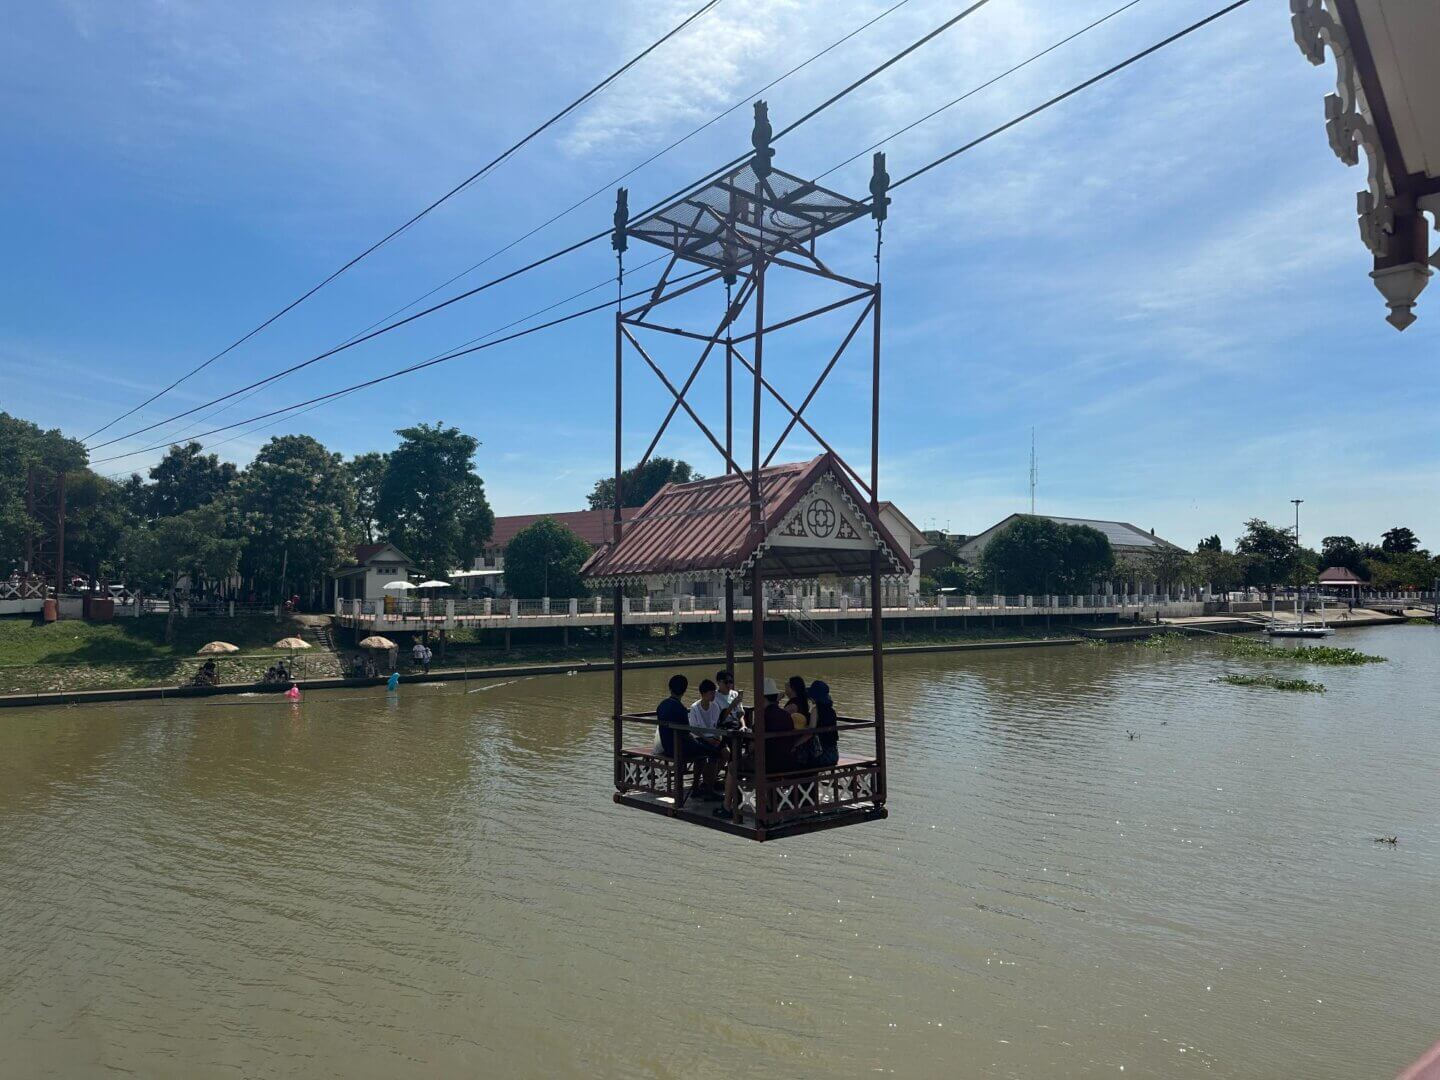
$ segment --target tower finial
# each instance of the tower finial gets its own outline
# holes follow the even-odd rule
[[[754,104],[754,125],[752,131],[752,143],[755,153],[752,168],[758,179],[764,181],[773,170],[773,162],[774,151],[770,144],[773,134],[768,115],[768,104],[762,100],[757,100]]]
[[[890,177],[886,169],[886,154],[882,151],[876,151],[873,157],[872,175],[869,186],[872,197],[871,216],[878,222],[884,222],[888,215],[888,207],[891,201],[887,194],[890,184]]]
[[[626,251],[628,246],[628,234],[626,230],[629,216],[628,207],[628,188],[619,187],[616,194],[616,206],[613,218],[614,229],[612,235],[612,248],[619,253]]]

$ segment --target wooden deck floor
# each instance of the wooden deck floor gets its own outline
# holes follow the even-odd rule
[[[633,792],[626,794],[615,794],[614,800],[617,804],[669,817],[688,824],[698,825],[754,840],[771,840],[884,819],[889,814],[885,807],[868,804],[853,806],[771,825],[761,834],[751,813],[746,812],[738,824],[730,816],[718,817],[713,813],[722,804],[717,800],[698,798],[687,799],[684,805],[677,810],[669,797]]]

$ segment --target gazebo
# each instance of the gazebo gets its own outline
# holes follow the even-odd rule
[[[1358,599],[1359,590],[1367,583],[1357,574],[1345,567],[1335,566],[1320,571],[1317,580],[1318,586],[1324,590],[1335,590],[1337,594],[1343,595],[1342,590],[1348,590],[1351,599]]]
[[[626,190],[618,191],[612,244],[620,261],[620,293],[615,322],[615,488],[611,540],[582,569],[589,582],[611,587],[614,607],[613,747],[615,802],[760,840],[863,822],[887,815],[881,598],[884,578],[911,573],[909,554],[882,525],[879,498],[880,256],[889,182],[883,154],[875,154],[869,199],[857,200],[774,168],[766,103],[756,102],[751,154],[739,165],[703,181],[682,197],[631,221]],[[728,787],[739,792],[729,808],[697,807],[686,799],[685,739],[677,739],[673,758],[651,746],[657,716],[627,709],[624,694],[624,589],[632,583],[679,575],[710,574],[723,586],[727,666],[734,671],[735,582],[747,584],[751,599],[751,702],[757,711],[745,728],[729,733]],[[839,762],[830,766],[780,772],[766,763],[788,757],[771,740],[796,738],[794,733],[766,732],[758,721],[765,682],[765,584],[823,576],[869,577],[874,716],[838,720]],[[712,479],[661,488],[632,518],[622,519],[625,451],[622,405],[627,357],[638,358],[673,398],[639,463],[648,461],[675,415],[682,410],[716,451],[724,472]],[[851,467],[803,414],[854,341],[869,346],[869,475]],[[838,344],[797,406],[776,389],[775,369],[795,370],[797,351],[770,342],[785,328],[845,310]],[[833,271],[817,254],[817,239],[831,231],[867,216],[876,224],[873,283]],[[659,247],[670,255],[658,281],[633,308],[624,307],[624,256],[632,238]],[[705,419],[689,395],[710,358],[724,365],[723,424]],[[670,377],[652,351],[658,341],[693,343],[698,354],[684,379]],[[815,303],[766,320],[767,291],[788,280],[805,285],[793,293]],[[824,452],[804,462],[774,463],[786,440],[799,427]],[[777,404],[786,421],[762,459],[764,400]],[[696,311],[724,288],[717,319],[693,326]],[[748,437],[748,464],[736,460],[736,414]],[[753,331],[740,326],[746,311],[753,312]],[[661,322],[656,309],[674,313]]]

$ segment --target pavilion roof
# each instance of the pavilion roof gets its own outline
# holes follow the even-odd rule
[[[771,466],[760,471],[761,528],[751,528],[750,474],[729,474],[686,484],[667,484],[623,527],[621,540],[594,553],[581,571],[587,579],[602,584],[655,576],[715,573],[737,575],[747,573],[758,556],[765,578],[802,578],[822,575],[857,576],[870,573],[870,551],[880,549],[886,574],[909,574],[912,568],[908,552],[893,538],[831,455],[825,453],[807,462]]]

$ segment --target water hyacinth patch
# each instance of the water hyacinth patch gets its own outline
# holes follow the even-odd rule
[[[1305,680],[1267,675],[1249,675],[1231,674],[1222,677],[1216,681],[1237,686],[1265,688],[1286,691],[1320,693],[1326,692],[1326,687],[1322,684]]]
[[[1315,646],[1304,645],[1293,648],[1282,648],[1249,638],[1230,638],[1225,645],[1225,654],[1232,658],[1251,658],[1264,660],[1291,661],[1328,666],[1360,666],[1366,664],[1388,662],[1386,657],[1364,653],[1349,647]]]

